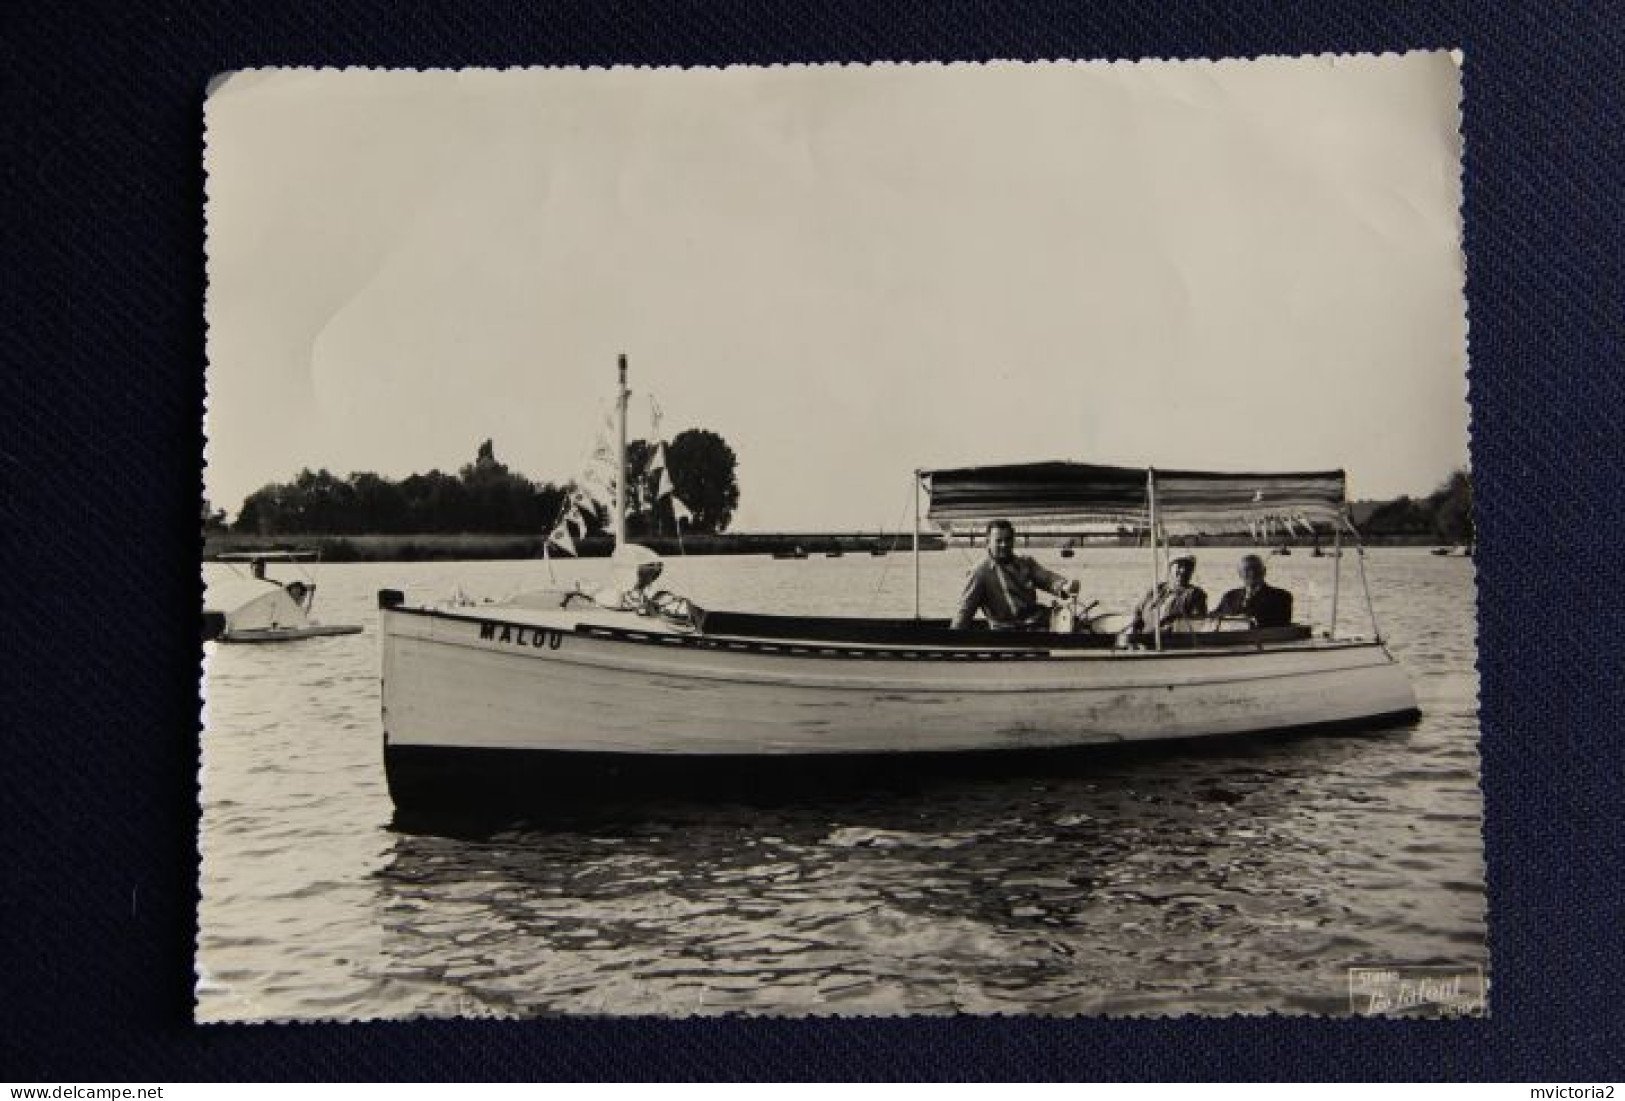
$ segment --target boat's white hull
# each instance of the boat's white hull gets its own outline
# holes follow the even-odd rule
[[[1159,652],[1100,649],[1015,652],[995,649],[996,643],[952,649],[829,643],[758,642],[687,636],[633,619],[633,630],[597,629],[561,612],[469,608],[436,612],[385,607],[381,614],[383,718],[391,764],[411,759],[427,762],[463,752],[501,762],[523,753],[676,763],[715,758],[789,762],[839,758],[1046,749],[1399,721],[1416,715],[1416,698],[1404,673],[1380,643],[1319,641],[1274,647]]]

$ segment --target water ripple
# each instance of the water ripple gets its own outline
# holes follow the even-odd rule
[[[281,646],[218,648],[210,655],[204,756],[198,1017],[209,1020],[589,1013],[721,1014],[1347,1012],[1347,966],[1392,963],[1486,964],[1470,563],[1383,549],[1370,556],[1379,618],[1414,678],[1427,717],[1413,730],[1356,736],[1231,741],[1166,750],[1114,750],[1001,778],[939,780],[772,807],[664,805],[631,820],[570,828],[514,828],[476,839],[393,833],[380,760],[373,591],[386,585],[497,596],[542,579],[532,563],[333,566],[321,578],[325,618],[367,623],[368,634]],[[884,559],[783,562],[702,559],[678,561],[669,572],[704,604],[868,612],[850,593],[871,594]],[[1126,602],[1144,573],[1137,555],[1105,551],[1072,562],[1092,591]],[[955,555],[927,557],[927,590],[948,601],[964,566]],[[895,570],[876,614],[904,613],[912,592],[908,571]],[[1272,576],[1302,587],[1313,563],[1292,558],[1272,565]]]

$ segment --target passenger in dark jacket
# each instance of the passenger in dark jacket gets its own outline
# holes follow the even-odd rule
[[[1243,587],[1227,591],[1211,614],[1215,617],[1245,617],[1257,628],[1283,627],[1292,624],[1293,598],[1291,592],[1268,585],[1265,581],[1266,572],[1264,562],[1259,556],[1250,554],[1242,558],[1238,568],[1238,575],[1243,582]]]

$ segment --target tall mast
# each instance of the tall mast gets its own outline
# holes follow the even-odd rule
[[[626,544],[627,463],[627,415],[630,393],[627,383],[627,356],[621,353],[618,360],[617,417],[617,446],[615,458],[615,500],[613,520],[614,547],[618,550]]]
[[[920,591],[921,587],[920,568],[920,538],[921,530],[920,503],[922,472],[918,469],[914,473],[913,500],[914,515],[912,539],[914,597],[914,619],[921,619],[921,604]]]

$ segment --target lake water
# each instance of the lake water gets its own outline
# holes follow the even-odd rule
[[[463,593],[495,597],[550,581],[543,562],[328,565],[319,572],[318,618],[366,625],[364,634],[276,645],[207,647],[197,1008],[199,1020],[545,1014],[1348,1013],[1348,967],[1403,964],[1487,967],[1478,768],[1472,562],[1412,549],[1376,548],[1367,557],[1378,621],[1415,682],[1424,719],[1405,730],[1099,752],[990,779],[949,778],[770,807],[662,804],[633,819],[552,828],[518,826],[475,839],[394,832],[381,763],[375,590],[403,586],[414,599]],[[904,615],[912,612],[913,571],[908,555],[779,561],[759,557],[672,559],[662,583],[711,608]],[[1086,597],[1124,608],[1150,581],[1143,553],[1111,548],[1038,558],[1083,581]],[[1331,596],[1331,563],[1299,553],[1270,560],[1271,580],[1296,591],[1300,618],[1325,619]],[[926,614],[947,614],[973,556],[955,549],[922,557]],[[1198,578],[1213,598],[1230,585],[1236,551],[1201,550]],[[1343,629],[1367,625],[1353,558],[1344,559]],[[554,564],[559,580],[602,577],[604,561]]]

